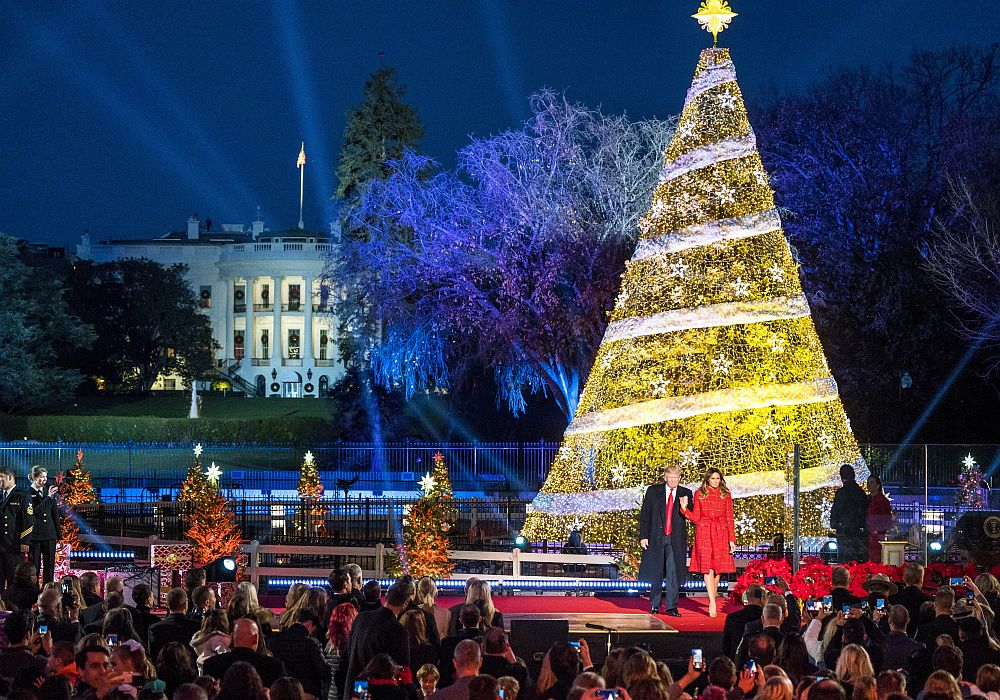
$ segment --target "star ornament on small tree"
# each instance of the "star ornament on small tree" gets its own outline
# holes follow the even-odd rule
[[[436,481],[428,471],[420,480],[419,483],[422,490],[425,495],[429,493],[437,486]]]
[[[214,484],[217,484],[222,474],[222,470],[212,461],[210,468],[206,472],[206,476],[209,481]]]
[[[307,465],[312,465],[314,461],[314,457],[311,451],[307,451],[304,456],[304,463]]]
[[[726,0],[704,0],[701,4],[697,13],[691,16],[707,31],[713,35],[713,45],[717,45],[717,35],[728,27],[731,22],[737,15]]]
[[[203,452],[203,447],[200,442],[194,446],[193,450],[195,458],[199,458]]]

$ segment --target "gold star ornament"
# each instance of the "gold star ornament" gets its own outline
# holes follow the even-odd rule
[[[692,15],[704,29],[713,35],[713,44],[717,44],[717,35],[728,27],[733,18],[737,16],[732,10],[727,0],[704,0],[701,4],[697,13]]]

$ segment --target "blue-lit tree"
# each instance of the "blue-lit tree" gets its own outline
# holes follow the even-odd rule
[[[390,178],[373,181],[353,215],[356,224],[368,226],[368,239],[344,241],[329,274],[341,284],[358,285],[369,317],[379,320],[379,337],[369,339],[371,363],[380,382],[409,396],[419,389],[452,387],[485,366],[494,373],[500,401],[516,414],[526,409],[525,393],[543,392],[554,399],[568,420],[574,414],[586,374],[606,323],[625,258],[661,166],[660,155],[673,130],[671,123],[657,120],[634,122],[571,103],[553,92],[543,91],[531,97],[532,116],[521,129],[471,141],[460,153],[456,170],[441,170],[432,160],[409,152],[393,164]]]

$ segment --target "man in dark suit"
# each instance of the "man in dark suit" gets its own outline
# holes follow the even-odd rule
[[[480,627],[482,616],[479,607],[474,604],[464,604],[461,609],[459,621],[459,628],[454,635],[449,635],[445,637],[440,646],[440,659],[437,665],[440,675],[438,686],[442,688],[448,686],[453,682],[454,674],[453,656],[456,648],[463,641],[467,640],[480,641],[482,634]]]
[[[650,614],[658,614],[662,596],[664,600],[667,615],[680,616],[677,606],[679,590],[687,578],[687,521],[680,513],[680,498],[685,497],[690,501],[693,492],[680,484],[681,470],[676,466],[669,466],[665,472],[665,483],[650,485],[645,492],[639,515],[639,529],[640,545],[643,549],[637,580],[651,584]]]
[[[133,619],[133,624],[141,640],[146,640],[148,637],[148,630],[151,626],[160,622],[160,618],[151,611],[153,599],[149,585],[142,583],[138,583],[133,589],[131,594],[135,606],[131,611]]]
[[[963,678],[970,679],[975,679],[979,668],[988,664],[996,665],[1000,664],[1000,653],[991,647],[985,635],[985,630],[981,621],[974,615],[968,615],[958,620],[960,639],[957,646],[963,652]]]
[[[889,597],[888,603],[892,605],[902,605],[908,610],[909,618],[906,633],[911,637],[915,634],[919,620],[921,606],[926,602],[933,601],[933,597],[923,592],[924,568],[920,563],[910,562],[903,569],[903,575],[904,588],[896,594]]]
[[[833,569],[831,576],[831,583],[833,587],[831,591],[832,605],[833,612],[838,612],[842,611],[844,605],[848,605],[852,607],[861,603],[866,599],[854,595],[849,591],[850,579],[850,571],[845,567],[838,566]]]
[[[6,466],[0,466],[0,590],[4,590],[14,583],[16,568],[25,558],[29,551],[30,538],[32,531],[32,522],[30,500],[25,494],[16,489],[16,480],[13,468]]]
[[[482,664],[479,672],[498,678],[505,676],[514,677],[522,689],[530,686],[526,664],[516,657],[509,643],[507,634],[502,627],[490,627],[483,636],[482,649]]]
[[[449,608],[449,623],[447,632],[447,636],[452,636],[456,634],[461,627],[460,620],[459,621],[461,611],[467,599],[468,592],[472,584],[478,581],[478,577],[470,576],[465,582],[462,595],[462,601],[454,605]]]
[[[910,659],[916,654],[925,649],[924,645],[909,637],[906,632],[909,620],[908,610],[902,605],[894,605],[890,608],[887,619],[890,631],[885,640],[885,653],[882,670],[910,670]]]
[[[301,682],[306,693],[324,699],[329,686],[330,670],[324,657],[320,643],[314,635],[319,628],[319,621],[315,612],[307,609],[300,609],[294,619],[294,623],[272,638],[269,643],[270,649],[275,658],[280,659],[285,665],[287,675],[297,679]]]
[[[868,546],[866,529],[866,521],[869,502],[867,495],[857,483],[855,471],[851,464],[843,464],[840,468],[840,476],[844,485],[835,494],[830,514],[830,526],[837,532],[838,562],[868,562]]]
[[[185,645],[191,652],[192,659],[195,653],[190,647],[190,642],[194,634],[199,630],[200,626],[197,621],[187,618],[188,600],[187,592],[181,588],[174,588],[169,591],[167,597],[167,607],[169,612],[164,620],[150,626],[148,632],[148,647],[150,658],[156,659],[163,646],[172,641],[178,641]]]
[[[740,610],[726,616],[723,631],[723,654],[730,659],[734,659],[740,642],[744,634],[744,628],[748,623],[760,620],[767,592],[761,585],[751,584],[745,592],[746,605]]]
[[[259,673],[264,686],[268,688],[280,677],[287,675],[284,663],[278,658],[261,654],[256,651],[259,644],[260,631],[256,621],[247,617],[236,621],[233,630],[232,642],[233,646],[230,652],[209,657],[204,663],[204,673],[220,681],[234,663],[241,661],[251,664]]]
[[[949,587],[943,587],[937,593],[934,598],[935,619],[917,628],[915,639],[931,649],[935,649],[938,636],[945,634],[950,635],[954,641],[959,638],[959,631],[958,624],[952,616],[955,600],[954,591]]]
[[[30,556],[37,570],[43,576],[43,584],[52,582],[56,543],[61,537],[61,529],[62,517],[55,498],[57,488],[54,484],[46,490],[47,470],[39,466],[33,466],[30,475],[31,487],[29,492],[33,517],[33,527],[30,539]]]
[[[740,642],[736,656],[737,668],[742,668],[751,657],[766,666],[770,661],[758,657],[754,649],[754,640],[760,637],[767,637],[772,640],[774,649],[778,649],[786,634],[780,629],[784,618],[783,612],[780,604],[768,603],[763,607],[761,615],[762,626],[760,631],[745,635]]]
[[[410,660],[408,634],[397,618],[406,608],[410,594],[407,586],[395,582],[387,591],[385,605],[379,609],[359,614],[353,624],[348,645],[348,667],[345,683],[345,693],[350,693],[354,686],[354,681],[373,657],[380,653],[386,653],[400,666],[409,666]]]

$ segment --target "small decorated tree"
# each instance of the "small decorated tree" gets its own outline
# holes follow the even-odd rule
[[[305,527],[312,533],[320,534],[323,529],[323,522],[325,514],[325,509],[317,501],[322,498],[324,490],[312,452],[307,450],[304,457],[297,489],[299,498],[304,502],[303,507],[305,511]]]
[[[200,459],[203,447],[199,444],[194,447],[195,459],[181,488],[181,501],[190,501],[190,506],[186,536],[194,548],[194,562],[196,566],[203,566],[222,556],[237,556],[240,547],[241,532],[236,523],[235,516],[226,498],[221,492],[219,485],[221,471],[213,462],[207,471],[202,473]]]
[[[424,495],[404,513],[403,526],[403,544],[398,547],[403,570],[416,578],[427,576],[438,578],[449,578],[455,566],[448,559],[450,540],[448,534],[454,524],[455,514],[451,485],[443,455],[435,453],[433,471],[427,474],[419,481]]]
[[[194,504],[198,503],[203,500],[209,487],[209,483],[205,473],[202,471],[200,457],[203,451],[203,446],[199,443],[193,447],[194,459],[182,484],[180,493],[179,500],[183,502],[190,502]]]
[[[983,510],[986,504],[981,484],[983,477],[983,473],[970,453],[963,461],[963,467],[957,478],[958,491],[956,498],[956,505],[961,509]]]
[[[69,545],[72,550],[80,550],[80,516],[76,509],[79,505],[96,502],[96,494],[91,479],[90,473],[84,466],[82,450],[78,450],[76,463],[69,471],[68,475],[61,473],[56,475],[55,480],[58,490],[59,502],[64,515],[64,519],[61,528],[62,542]]]

